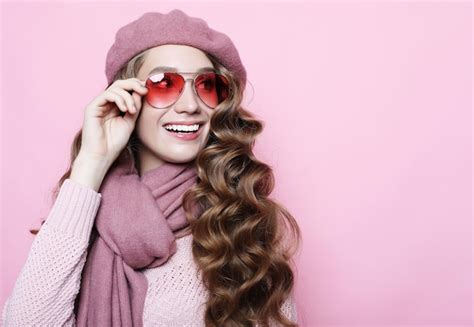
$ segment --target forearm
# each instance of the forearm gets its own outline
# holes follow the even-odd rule
[[[100,202],[101,194],[73,181],[66,179],[62,186],[52,209],[45,222],[36,236],[31,247],[28,257],[15,283],[13,290],[3,311],[3,324],[7,326],[54,325],[68,325],[75,321],[73,309],[75,299],[79,291],[82,270],[85,263],[91,230]]]

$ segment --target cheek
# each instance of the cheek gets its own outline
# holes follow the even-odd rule
[[[136,121],[135,128],[138,134],[143,138],[151,137],[155,135],[159,132],[160,124],[160,120],[163,115],[163,113],[153,108],[150,108],[145,105],[141,110],[140,114]]]

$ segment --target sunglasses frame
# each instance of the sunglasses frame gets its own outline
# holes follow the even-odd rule
[[[228,92],[230,97],[232,89],[228,80],[223,74],[218,73],[214,71],[194,72],[190,72],[168,71],[158,71],[148,75],[145,81],[145,88],[148,80],[153,76],[158,74],[173,73],[179,75],[184,81],[184,85],[179,94],[173,102],[169,105],[165,107],[157,107],[153,105],[146,100],[151,106],[157,109],[165,109],[170,107],[176,103],[180,98],[184,92],[188,80],[192,80],[192,88],[194,93],[201,102],[208,107],[212,109],[216,109],[207,105],[202,99],[199,95],[196,90],[196,84],[195,82],[198,77],[202,75],[212,73],[220,76],[224,78],[228,83]],[[193,74],[194,76],[190,78],[185,78],[182,74]]]

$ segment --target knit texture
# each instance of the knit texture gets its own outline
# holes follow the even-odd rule
[[[2,310],[2,326],[76,326],[76,318],[74,314],[74,303],[80,288],[81,274],[86,258],[90,234],[101,200],[101,194],[70,179],[66,179],[61,186],[58,196],[45,222],[33,241],[28,257]],[[148,285],[143,314],[143,322],[145,326],[190,327],[203,327],[205,304],[207,292],[202,283],[192,255],[192,234],[176,239],[177,251],[164,265],[142,270],[148,281]],[[297,314],[293,295],[284,302],[281,312],[292,321],[297,322]]]
[[[177,250],[175,235],[189,224],[182,206],[182,195],[196,183],[197,173],[193,163],[181,163],[165,162],[139,176],[131,155],[124,151],[123,154],[109,170],[100,187],[101,203],[95,220],[93,233],[97,236],[88,250],[88,256],[83,270],[79,296],[79,305],[76,314],[76,322],[78,326],[108,326],[111,322],[112,326],[142,327],[144,303],[147,291],[147,279],[140,270],[159,266],[165,263]],[[193,217],[198,217],[201,211],[197,206],[193,213]]]

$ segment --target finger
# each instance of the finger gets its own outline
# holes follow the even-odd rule
[[[110,95],[108,98],[106,93],[108,89],[106,89],[96,96],[87,106],[88,107],[100,107],[105,106],[108,102],[112,102],[114,101],[110,99]]]
[[[143,88],[147,89],[146,86],[146,78],[145,80],[141,80],[137,78],[134,78],[134,80],[136,80],[138,82],[139,86],[143,87]]]
[[[146,85],[147,79],[143,80],[137,79],[140,85],[144,87],[145,87],[146,90]]]
[[[135,106],[138,113],[141,109],[142,105],[142,96],[139,94],[135,92],[133,92],[132,97],[134,101]]]
[[[136,108],[134,106],[134,102],[132,97],[130,93],[125,90],[120,88],[121,87],[111,87],[110,90],[120,95],[125,102],[126,106],[131,113],[135,113],[136,112]]]
[[[135,127],[136,122],[139,115],[140,109],[136,108],[139,110],[135,113],[127,112],[123,117],[123,119],[127,121],[133,130],[134,126]]]
[[[110,102],[112,102],[116,104],[119,109],[123,112],[127,112],[128,110],[125,100],[120,94],[111,89],[108,89],[108,90],[104,92],[104,97]]]
[[[117,87],[130,91],[135,91],[141,94],[145,94],[148,90],[145,86],[145,81],[142,81],[137,78],[129,78],[131,79],[119,80],[115,81],[110,87]]]

